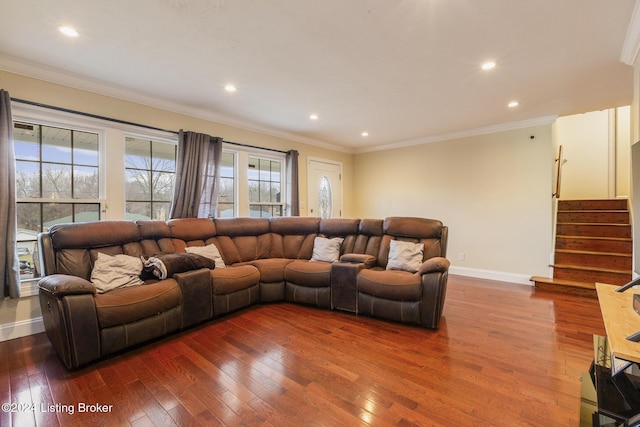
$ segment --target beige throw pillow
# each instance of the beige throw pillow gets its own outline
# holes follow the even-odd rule
[[[215,268],[225,268],[226,266],[218,249],[214,244],[210,244],[206,246],[190,246],[186,247],[186,253],[192,253],[203,256],[207,258],[212,259],[215,263]]]
[[[142,271],[143,265],[140,258],[122,254],[112,256],[99,252],[94,264],[90,280],[96,288],[98,293],[103,293],[117,288],[136,285],[140,285],[144,283],[140,277]]]
[[[398,240],[391,240],[388,261],[386,268],[388,270],[405,270],[413,273],[417,272],[423,260],[424,244],[416,243]]]
[[[344,238],[334,238],[316,237],[314,240],[314,244],[312,257],[309,261],[322,261],[331,263],[337,261],[340,255],[340,248]]]

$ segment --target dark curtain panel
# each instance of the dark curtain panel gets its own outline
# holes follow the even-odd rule
[[[194,132],[184,132],[180,129],[178,143],[178,152],[176,170],[176,179],[170,212],[170,218],[215,217],[216,211],[211,211],[212,207],[217,209],[217,193],[219,184],[219,165],[221,158],[222,139],[212,137],[208,135]],[[200,206],[203,201],[206,206]]]
[[[289,182],[288,203],[288,212],[290,216],[300,216],[299,201],[299,182],[298,163],[299,153],[295,150],[289,150],[286,155],[286,165],[288,184]]]
[[[0,90],[0,235],[2,239],[0,246],[0,300],[5,297],[20,298],[20,288],[19,263],[17,253],[17,229],[15,175],[15,156],[13,142],[13,123],[11,109],[11,102],[9,93],[4,90]]]
[[[205,164],[204,179],[200,204],[198,211],[198,217],[209,218],[213,218],[217,217],[218,211],[218,198],[220,182],[220,166],[222,151],[223,139],[212,137]]]

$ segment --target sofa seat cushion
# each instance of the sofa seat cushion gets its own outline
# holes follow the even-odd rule
[[[121,288],[104,293],[95,295],[95,306],[100,327],[104,328],[140,320],[166,311],[180,305],[181,299],[180,287],[174,279],[166,279],[155,283]]]
[[[301,286],[312,287],[330,287],[331,269],[331,263],[319,261],[296,260],[287,265],[285,269],[284,276],[287,282],[296,284]]]
[[[246,265],[234,265],[230,267],[212,270],[211,272],[213,291],[213,295],[222,295],[232,293],[257,285],[260,280],[260,273],[256,267],[244,264]]]
[[[260,282],[265,283],[269,283],[284,282],[284,271],[286,266],[294,260],[285,258],[270,258],[268,259],[262,259],[249,262],[258,269],[260,273]]]
[[[395,300],[416,301],[421,299],[422,295],[422,285],[420,275],[398,270],[388,270],[388,271],[364,269],[359,274],[357,280],[357,287],[358,291],[377,297]]]

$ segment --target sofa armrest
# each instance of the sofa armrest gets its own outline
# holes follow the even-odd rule
[[[55,274],[43,277],[38,283],[38,287],[42,290],[51,294],[59,297],[67,295],[92,294],[96,294],[96,288],[92,283],[79,277],[61,274]]]
[[[376,258],[373,256],[365,254],[347,253],[349,254],[343,254],[340,258],[340,262],[351,263],[360,263],[364,264],[364,268],[369,268],[373,267],[376,263]]]
[[[175,274],[172,276],[178,283],[181,289],[182,299],[182,329],[209,319],[213,317],[213,290],[211,282],[211,270],[206,268]]]
[[[444,272],[448,271],[450,264],[449,260],[443,257],[433,257],[423,262],[419,268],[418,274],[422,275],[427,273],[436,272]]]

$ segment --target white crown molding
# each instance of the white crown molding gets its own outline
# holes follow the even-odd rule
[[[164,99],[154,97],[119,86],[100,81],[94,80],[19,59],[6,55],[0,58],[0,69],[9,72],[94,93],[176,113],[237,128],[270,136],[341,152],[352,153],[348,148],[301,136],[293,133],[280,131],[253,123],[232,118],[201,109],[190,107]]]
[[[620,56],[620,60],[624,63],[628,65],[634,66],[640,49],[640,1],[636,0],[636,1],[630,22]]]
[[[455,132],[420,138],[412,140],[402,141],[396,143],[354,150],[356,154],[377,151],[381,151],[431,143],[481,135],[496,133],[506,131],[519,129],[536,126],[552,124],[559,117],[557,115],[553,115],[518,121],[478,128]]]

